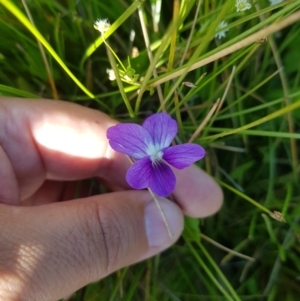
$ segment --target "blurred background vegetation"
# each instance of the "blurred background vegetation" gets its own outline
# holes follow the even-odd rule
[[[203,220],[187,219],[183,236],[170,250],[139,264],[122,270],[97,283],[92,284],[75,293],[70,300],[209,300],[285,300],[300,300],[300,188],[299,184],[300,92],[300,0],[285,1],[183,0],[164,1],[158,0],[133,1],[123,0],[98,1],[94,0],[1,0],[0,7],[0,95],[34,98],[62,99],[100,110],[119,120],[140,122],[151,113],[164,110],[177,119],[180,127],[177,142],[193,141],[206,147],[207,156],[199,165],[220,182],[225,196],[224,204],[219,214]],[[94,21],[107,18],[112,26],[103,35],[94,28]],[[107,69],[111,69],[117,79],[110,81]]]

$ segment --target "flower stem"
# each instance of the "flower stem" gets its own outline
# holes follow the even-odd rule
[[[114,57],[110,49],[111,48],[107,48],[107,53],[109,61],[113,70],[115,74],[116,79],[119,89],[120,92],[125,104],[129,114],[131,118],[134,118],[134,113],[124,89],[122,82],[120,78]]]
[[[171,240],[173,237],[173,235],[171,231],[170,227],[168,223],[164,212],[160,204],[159,200],[152,190],[149,188],[147,188],[154,200],[157,206],[162,217],[164,223],[166,227],[168,234]],[[128,156],[127,157],[131,163],[132,164],[134,163],[132,159]]]
[[[106,41],[104,37],[104,35],[102,32],[102,37],[103,41],[105,44],[109,49],[116,59],[122,68],[123,68],[124,72],[126,72],[126,68],[125,67],[114,51]]]
[[[173,235],[171,231],[170,227],[168,223],[164,212],[156,195],[154,194],[150,188],[148,188],[148,190],[153,198],[159,210],[165,225],[169,236],[171,240],[173,237]]]

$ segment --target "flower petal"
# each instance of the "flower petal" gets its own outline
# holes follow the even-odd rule
[[[129,185],[135,189],[141,189],[148,188],[153,171],[152,168],[152,163],[150,159],[150,157],[145,157],[145,158],[138,160],[131,165],[126,174],[126,179]]]
[[[151,137],[147,130],[145,130],[142,126],[135,124],[120,124],[108,128],[106,135],[109,140],[109,144],[115,151],[123,153],[128,155],[136,159],[139,159],[147,156],[146,149],[147,151],[147,146],[153,144],[152,138]]]
[[[175,175],[174,173],[168,165],[162,162],[159,162],[154,165],[153,166],[153,175],[150,181],[150,183],[149,187],[153,192],[159,196],[164,197],[169,195],[175,189],[176,181]]]
[[[126,179],[130,186],[136,189],[150,188],[153,192],[159,196],[163,197],[167,196],[174,190],[176,182],[175,176],[173,172],[169,166],[162,162],[156,162],[156,164],[153,164],[150,158],[148,157],[142,159],[135,162],[128,170],[126,175]]]
[[[185,143],[187,144],[183,144],[169,147],[163,150],[163,157],[162,157],[166,162],[175,167],[178,169],[182,169],[187,167],[196,161],[197,161],[201,159],[205,156],[205,150],[199,145],[191,143]]]
[[[142,126],[149,132],[152,137],[154,141],[154,145],[159,145],[159,149],[161,149],[165,148],[169,146],[176,135],[178,131],[178,128],[177,123],[173,118],[172,120],[171,116],[165,113],[158,113],[152,115],[145,120]]]

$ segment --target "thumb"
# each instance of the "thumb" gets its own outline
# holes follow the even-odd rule
[[[155,254],[170,246],[180,235],[183,225],[183,216],[177,205],[165,199],[160,200],[164,212],[172,233],[172,240],[169,236],[161,215],[149,193],[145,191],[123,191],[71,201],[32,207],[16,207],[4,205],[0,205],[0,296],[5,300],[57,300],[71,293],[90,282],[95,281],[124,266],[132,264]]]

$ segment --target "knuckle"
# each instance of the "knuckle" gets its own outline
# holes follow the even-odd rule
[[[0,239],[0,300],[19,300],[19,297],[24,287],[32,287],[33,285],[31,278],[31,273],[39,256],[39,250],[29,241],[24,240],[22,236],[22,229],[17,223],[19,213],[16,214],[12,213],[20,210],[16,209],[14,210],[2,210],[0,214],[0,228],[2,229],[0,232],[1,241]]]
[[[122,227],[120,214],[108,206],[101,204],[101,206],[96,202],[90,201],[89,206],[85,207],[85,216],[84,220],[86,237],[88,249],[86,255],[90,257],[88,261],[92,272],[97,266],[96,273],[99,278],[99,271],[101,277],[102,277],[114,271],[118,266],[121,257],[126,251],[126,228]]]

